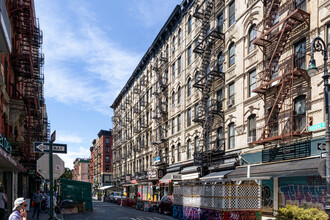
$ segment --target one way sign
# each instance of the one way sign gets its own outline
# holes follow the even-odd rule
[[[50,144],[48,143],[34,142],[34,152],[39,153],[48,153],[49,151],[49,146]],[[53,153],[67,153],[67,145],[65,144],[60,144],[52,143]]]

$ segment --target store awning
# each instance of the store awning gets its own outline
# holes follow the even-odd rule
[[[123,190],[119,187],[115,186],[111,185],[113,186],[104,186],[97,189],[100,190],[105,190],[109,189],[116,190]]]
[[[232,172],[234,170],[225,170],[227,171],[214,172],[209,174],[205,176],[200,178],[201,181],[210,182],[214,182],[218,181],[222,178],[223,178],[228,174]]]
[[[198,172],[194,172],[196,173],[185,174],[181,176],[181,179],[184,180],[191,180],[198,179],[200,175],[200,173]]]
[[[20,172],[25,172],[25,168],[17,161],[11,157],[12,156],[1,147],[0,148],[0,171]]]
[[[172,173],[167,173],[163,178],[159,180],[159,183],[167,184],[172,181],[180,181],[181,179],[181,174],[178,173],[180,172],[170,172]]]
[[[250,179],[265,179],[275,177],[285,177],[308,176],[317,176],[319,175],[318,171],[318,167],[320,162],[320,158],[313,158],[311,159],[302,159],[286,162],[280,162],[268,164],[264,164],[252,165],[250,167]],[[227,177],[233,180],[247,180],[247,166],[243,167],[237,167],[237,169],[230,173]]]
[[[130,182],[125,182],[127,183],[122,184],[122,186],[129,186],[138,185],[138,184],[137,180],[133,179],[134,180],[130,180]]]
[[[200,171],[201,167],[199,166],[188,166],[190,167],[185,167],[181,172],[181,174],[195,173]]]

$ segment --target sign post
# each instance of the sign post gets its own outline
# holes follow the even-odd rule
[[[50,207],[49,211],[50,219],[53,219],[53,205],[54,207],[53,201],[54,203],[53,196],[53,147],[52,145],[56,138],[56,130],[52,133],[51,138],[49,145],[49,168],[50,186]]]

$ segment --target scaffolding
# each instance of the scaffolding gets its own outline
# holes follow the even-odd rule
[[[11,85],[14,90],[13,99],[24,101],[25,117],[24,142],[21,150],[20,160],[24,162],[36,161],[37,157],[32,150],[32,143],[35,141],[47,141],[49,138],[49,126],[43,94],[44,73],[43,75],[44,55],[41,46],[43,42],[43,35],[39,25],[39,20],[35,17],[34,4],[34,0],[22,0],[18,1],[14,0],[7,0],[7,6],[13,30],[13,37],[12,41],[13,47],[12,52],[10,55],[10,61],[15,74],[15,82]]]
[[[202,126],[203,130],[203,134],[199,149],[199,151],[194,154],[195,164],[202,164],[207,166],[208,164],[212,163],[212,155],[224,153],[224,144],[219,145],[217,140],[212,141],[212,136],[214,124],[215,121],[223,127],[224,119],[224,113],[221,105],[218,100],[212,99],[211,95],[213,82],[218,81],[220,85],[224,85],[225,81],[224,74],[220,68],[219,64],[216,60],[219,53],[223,48],[225,38],[221,28],[216,25],[211,25],[216,23],[216,12],[224,7],[224,0],[204,0],[199,2],[193,15],[193,16],[201,21],[201,25],[197,41],[197,44],[193,51],[201,57],[201,64],[196,68],[194,87],[199,89],[201,92],[201,99],[200,97],[198,112],[194,120]]]
[[[307,119],[306,115],[298,115],[294,105],[295,98],[302,94],[308,93],[308,91],[302,91],[302,88],[308,89],[310,81],[306,69],[307,58],[306,51],[306,44],[303,50],[296,49],[291,53],[287,51],[292,44],[287,43],[291,41],[309,26],[310,22],[310,15],[306,11],[306,1],[302,1],[298,4],[294,1],[269,0],[264,2],[267,9],[263,25],[263,30],[261,35],[252,42],[262,49],[264,58],[263,66],[263,70],[258,73],[257,89],[252,90],[263,98],[265,110],[265,125],[259,132],[260,137],[251,144],[284,143],[291,143],[292,139],[310,135],[307,129],[311,119]]]

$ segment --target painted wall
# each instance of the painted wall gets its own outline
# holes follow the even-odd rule
[[[173,208],[173,217],[177,219],[184,220],[257,220],[261,219],[261,212],[257,211],[221,211],[194,207],[178,206],[174,205]]]
[[[289,204],[308,207],[314,207],[324,209],[326,205],[326,180],[318,176],[306,176],[302,177],[288,177],[279,179],[279,207],[283,207]]]

